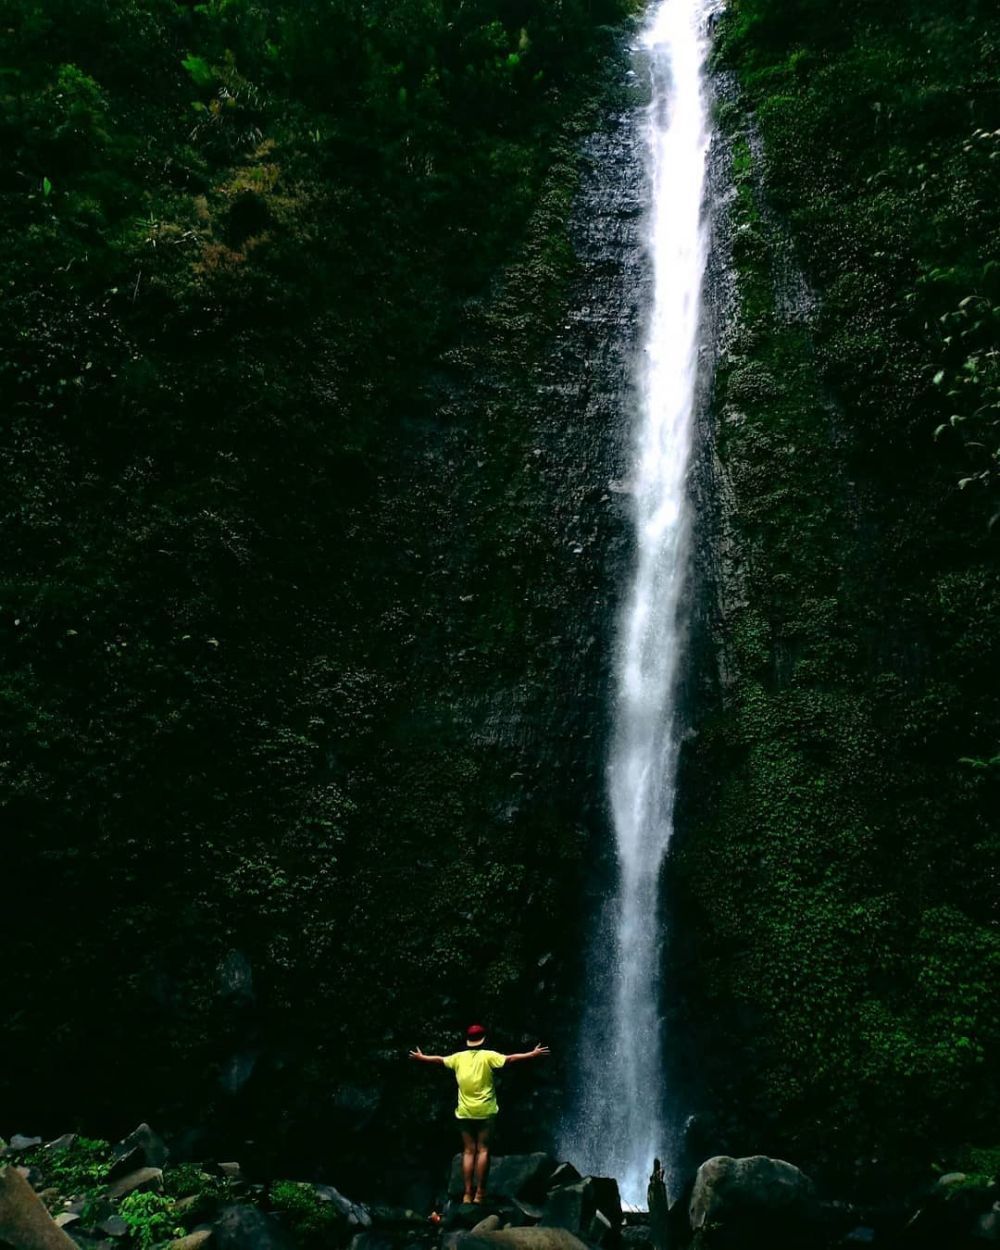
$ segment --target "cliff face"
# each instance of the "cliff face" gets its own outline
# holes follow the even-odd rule
[[[987,484],[958,482],[979,452],[934,440],[944,407],[966,401],[961,384],[944,401],[933,363],[957,349],[949,328],[963,291],[972,306],[991,307],[996,223],[974,134],[991,109],[985,68],[997,52],[974,4],[960,14],[925,11],[901,29],[849,3],[826,15],[807,3],[791,4],[779,23],[773,5],[745,2],[733,6],[719,30],[713,262],[709,293],[718,371],[706,404],[698,489],[701,541],[691,736],[684,762],[684,808],[673,867],[673,977],[682,990],[676,1025],[697,1057],[686,1076],[702,1088],[697,1147],[741,1153],[762,1149],[829,1166],[872,1152],[902,1168],[989,1137],[996,1102],[997,1019],[985,986],[997,971],[997,849],[989,813],[995,797],[996,645],[986,630],[998,593]],[[979,327],[960,350],[975,358]],[[966,225],[970,198],[984,211]]]
[[[0,451],[5,514],[2,714],[7,745],[0,797],[13,842],[7,861],[11,1025],[3,1035],[5,1114],[53,1133],[64,1130],[67,1086],[74,1118],[108,1137],[133,1118],[253,1145],[242,1154],[367,1159],[390,1133],[415,1155],[437,1126],[450,1147],[450,1091],[405,1062],[408,1047],[451,1048],[469,1019],[484,1018],[512,1046],[553,1024],[573,1032],[555,987],[570,983],[584,924],[580,904],[599,794],[606,628],[618,520],[613,492],[623,360],[637,303],[630,274],[631,189],[604,179],[618,145],[594,139],[624,71],[620,43],[630,4],[496,6],[393,4],[391,20],[373,22],[367,6],[274,3],[217,6],[71,5],[40,18],[31,5],[9,6],[19,77],[4,86],[2,137],[13,158],[0,189],[10,315],[3,320],[5,425]]]

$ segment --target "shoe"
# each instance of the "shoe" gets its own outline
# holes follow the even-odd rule
[[[464,1195],[462,1200],[463,1204],[472,1204],[475,1200],[472,1195],[468,1193]]]
[[[483,1204],[486,1200],[486,1195],[481,1193],[477,1193],[475,1197],[472,1201],[476,1204]]]

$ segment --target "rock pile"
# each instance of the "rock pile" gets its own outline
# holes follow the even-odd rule
[[[788,1162],[761,1156],[738,1159],[718,1155],[702,1164],[684,1196],[662,1220],[651,1223],[646,1213],[623,1212],[615,1180],[585,1175],[545,1154],[498,1157],[490,1173],[490,1199],[479,1205],[462,1203],[461,1157],[453,1159],[443,1206],[434,1212],[352,1201],[331,1184],[289,1181],[253,1182],[235,1162],[171,1164],[168,1147],[146,1123],[113,1147],[68,1134],[49,1142],[19,1135],[0,1151],[0,1250],[844,1250],[866,1246],[905,1250],[983,1250],[1000,1245],[1000,1185],[990,1176],[948,1173],[905,1202],[860,1207],[821,1199],[811,1179]]]

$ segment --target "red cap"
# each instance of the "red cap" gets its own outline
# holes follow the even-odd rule
[[[485,1038],[486,1029],[480,1024],[471,1024],[467,1030],[466,1038],[469,1045],[478,1045],[482,1043]]]

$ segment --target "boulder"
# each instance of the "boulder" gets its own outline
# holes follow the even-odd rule
[[[66,1133],[51,1141],[45,1144],[45,1149],[53,1154],[61,1153],[71,1148],[77,1138],[77,1134],[73,1133]]]
[[[648,1224],[642,1223],[628,1224],[620,1231],[621,1244],[625,1250],[652,1250],[652,1243]]]
[[[254,1206],[236,1203],[220,1207],[212,1226],[213,1236],[213,1249],[224,1250],[294,1250],[294,1243],[288,1234],[277,1221]]]
[[[532,1203],[544,1202],[550,1179],[556,1167],[555,1161],[548,1155],[540,1152],[528,1155],[513,1155],[494,1157],[491,1163],[488,1186],[489,1192],[495,1198],[516,1198]],[[460,1153],[453,1158],[447,1195],[452,1198],[461,1198],[464,1188],[462,1177],[462,1157]]]
[[[539,1223],[541,1227],[554,1227],[563,1228],[586,1240],[597,1234],[601,1243],[610,1232],[617,1233],[623,1219],[617,1182],[609,1178],[584,1177],[575,1183],[551,1190],[547,1196]],[[607,1228],[594,1221],[597,1214],[603,1215]]]
[[[612,1228],[611,1222],[599,1209],[594,1215],[590,1223],[585,1240],[592,1245],[603,1247],[611,1245],[617,1230]]]
[[[0,1240],[15,1250],[75,1250],[75,1244],[64,1231],[57,1226],[41,1201],[26,1180],[12,1167],[0,1170]]]
[[[488,1216],[495,1215],[501,1226],[510,1225],[520,1226],[525,1223],[524,1218],[511,1199],[493,1199],[481,1204],[466,1204],[459,1202],[449,1202],[444,1211],[443,1227],[457,1236],[464,1233],[469,1233]]]
[[[456,1240],[457,1250],[588,1250],[585,1243],[568,1230],[561,1228],[543,1228],[538,1226],[506,1228],[491,1232],[479,1234],[467,1233]]]
[[[997,1191],[995,1186],[957,1172],[940,1177],[926,1194],[919,1207],[899,1234],[899,1244],[908,1247],[937,1250],[944,1246],[989,1245],[993,1221],[989,1218],[995,1209]]]
[[[213,1230],[209,1228],[202,1228],[169,1242],[168,1250],[201,1250],[214,1236]]]
[[[473,1235],[491,1232],[499,1230],[501,1226],[500,1216],[497,1214],[492,1214],[482,1219],[470,1230]]]
[[[995,1201],[988,1212],[981,1214],[977,1220],[972,1235],[975,1241],[984,1245],[1000,1245],[1000,1201]]]
[[[14,1134],[8,1143],[4,1152],[5,1155],[11,1155],[31,1149],[42,1144],[42,1137],[31,1137],[21,1134]]]
[[[355,1234],[350,1243],[350,1250],[397,1250],[402,1243],[385,1230],[365,1230]]]
[[[368,1208],[361,1204],[352,1202],[331,1185],[316,1183],[312,1187],[319,1201],[333,1204],[345,1219],[349,1228],[369,1229],[372,1225],[372,1219]]]
[[[146,1123],[142,1123],[127,1136],[112,1147],[113,1162],[108,1173],[108,1180],[114,1180],[143,1168],[155,1168],[162,1169],[166,1164],[169,1157],[169,1151],[162,1139]]]
[[[814,1183],[797,1168],[784,1161],[761,1156],[737,1159],[719,1155],[702,1164],[697,1173],[688,1209],[690,1228],[698,1239],[697,1245],[707,1247],[737,1247],[741,1250],[758,1242],[774,1248],[807,1244],[814,1235],[819,1213]]]
[[[126,1237],[129,1233],[129,1227],[121,1216],[116,1212],[111,1212],[97,1223],[96,1228],[110,1238]]]
[[[548,1183],[548,1189],[557,1188],[575,1183],[582,1179],[581,1175],[570,1162],[562,1162],[555,1169],[549,1178]]]
[[[106,1188],[106,1196],[116,1200],[134,1192],[162,1191],[163,1185],[163,1174],[161,1168],[151,1167],[142,1167],[116,1179]]]

